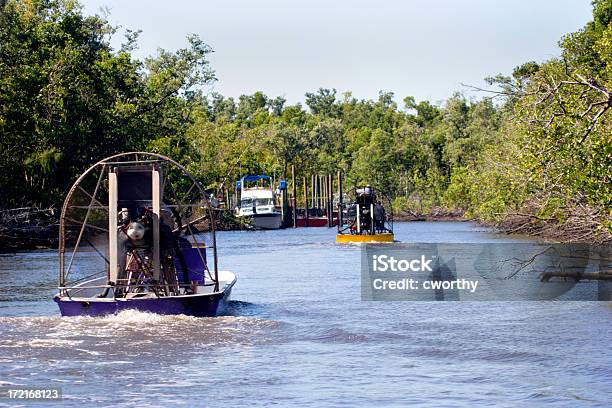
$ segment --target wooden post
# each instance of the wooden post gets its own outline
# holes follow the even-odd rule
[[[286,201],[285,190],[282,190],[281,193],[280,197],[281,217],[281,228],[284,228],[286,224],[286,213],[285,209]],[[276,195],[275,192],[274,195]]]
[[[334,178],[332,173],[330,173],[328,177],[329,177],[330,183],[330,190],[329,195],[330,207],[330,211],[331,225],[333,228],[334,216],[333,214],[334,210],[333,202],[334,198],[333,196],[334,186]]]
[[[323,209],[324,205],[325,189],[325,185],[323,181],[323,176],[321,175],[318,176],[319,182],[319,208]]]
[[[318,208],[318,175],[313,175],[313,180],[314,182],[312,196],[313,194],[313,208]]]
[[[328,220],[329,220],[328,227],[333,227],[333,193],[332,195],[333,187],[333,178],[331,174],[327,174],[328,184],[328,188],[327,190],[328,194],[327,198]]]
[[[319,192],[320,188],[320,183],[319,176],[318,174],[314,176],[315,178],[315,203],[314,207],[318,209],[319,207],[320,209],[319,200],[319,196],[320,196]]]
[[[338,171],[337,178],[339,200],[338,203],[338,229],[339,231],[342,227],[343,223],[343,202],[342,181],[342,176],[341,171]]]
[[[310,194],[311,207],[315,207],[316,205],[314,200],[315,198],[315,176],[313,175],[311,175],[311,196]]]
[[[309,225],[309,216],[308,212],[309,208],[308,191],[307,177],[304,177],[304,187],[305,209],[304,207],[305,213],[305,226],[308,227]]]
[[[327,221],[327,227],[331,227],[330,211],[329,194],[330,187],[329,182],[329,177],[326,173],[326,175],[324,175],[325,183],[324,182],[325,188],[325,210]]]
[[[328,176],[324,175],[322,177],[321,175],[322,187],[321,205],[323,209],[324,207],[325,214],[327,219],[328,210],[327,212],[327,177]]]
[[[309,176],[311,177],[309,188],[309,206],[312,208],[316,207],[315,206],[315,200],[314,202],[315,196],[315,182],[314,175]]]
[[[320,176],[321,186],[321,208],[323,209],[327,206],[325,206],[327,194],[326,196],[326,182],[325,176]]]
[[[320,175],[317,174],[315,177],[316,187],[316,206],[317,208],[321,208],[320,202],[321,190]]]
[[[288,214],[290,203],[290,195],[286,185],[285,184],[285,188],[281,191],[283,199],[283,218],[282,220],[283,228],[286,228],[289,223],[289,212]]]
[[[326,194],[325,198],[326,204],[326,211],[328,215],[328,220],[329,218],[330,211],[329,208],[330,202],[329,197],[329,193],[331,188],[329,180],[329,174],[326,174],[325,176],[326,190]],[[331,222],[330,220],[328,227],[331,227]]]
[[[291,168],[292,176],[292,217],[293,227],[297,229],[297,213],[296,215],[297,207],[297,200],[296,196],[297,190],[295,172],[295,168],[293,164]]]

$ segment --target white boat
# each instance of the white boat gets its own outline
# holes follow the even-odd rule
[[[236,182],[236,188],[240,195],[240,201],[235,210],[237,217],[247,219],[255,228],[264,229],[279,229],[282,224],[282,214],[275,206],[276,196],[272,184],[271,177],[264,175],[246,175]]]

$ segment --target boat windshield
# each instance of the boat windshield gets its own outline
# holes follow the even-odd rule
[[[269,206],[273,205],[273,200],[270,198],[258,198],[256,201],[256,206]]]
[[[245,208],[247,207],[251,207],[254,205],[258,207],[263,206],[270,206],[274,205],[273,199],[271,198],[255,198],[257,199],[249,198],[243,198],[241,201],[241,207]]]

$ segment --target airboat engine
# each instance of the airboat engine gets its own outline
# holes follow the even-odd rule
[[[109,215],[109,282],[117,283],[118,279],[124,275],[125,260],[121,259],[126,254],[118,252],[126,245],[120,237],[125,234],[131,246],[144,247],[150,254],[152,261],[152,279],[159,281],[161,273],[160,240],[160,224],[162,189],[162,174],[154,164],[117,164],[109,169],[108,177]],[[117,216],[121,214],[122,220]]]
[[[338,232],[336,236],[336,242],[342,243],[357,242],[394,242],[393,229],[393,222],[392,207],[388,196],[376,190],[369,185],[354,188],[344,197],[341,191],[338,204],[340,217],[338,228]],[[382,206],[381,200],[385,202],[386,207],[389,211],[388,215],[383,204]]]
[[[371,186],[368,185],[362,188],[357,188],[356,191],[357,219],[357,227],[360,233],[363,231],[371,231],[372,235],[374,232],[374,221],[373,217],[374,211],[373,207],[376,199],[376,196]]]

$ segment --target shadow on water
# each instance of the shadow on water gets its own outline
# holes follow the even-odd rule
[[[266,306],[261,304],[257,304],[249,302],[236,300],[230,300],[225,311],[223,315],[226,316],[254,316],[266,314],[267,310]]]

